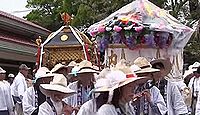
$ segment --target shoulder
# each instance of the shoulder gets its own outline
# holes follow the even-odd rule
[[[86,109],[85,108],[91,109],[90,108],[95,104],[93,103],[97,103],[93,100],[95,99],[92,99],[84,103],[81,107],[82,108]]]
[[[115,111],[115,107],[111,104],[105,104],[103,105],[98,109],[98,113],[104,112],[108,112],[111,111],[109,112]]]
[[[32,93],[36,92],[35,91],[33,86],[32,86],[28,88],[27,89],[25,92],[25,93],[30,94],[36,95]]]
[[[45,101],[45,102],[40,105],[39,108],[39,112],[40,110],[43,111],[49,111],[51,109],[48,109],[52,107]]]

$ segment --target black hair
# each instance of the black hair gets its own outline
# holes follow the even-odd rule
[[[122,93],[120,93],[121,91],[120,92],[121,88],[118,88],[114,90],[113,97],[111,103],[117,108],[119,108],[119,100],[121,97]]]
[[[200,66],[198,67],[196,72],[199,74],[200,74]]]
[[[159,69],[164,69],[165,68],[163,63],[159,62],[152,64],[152,68]]]

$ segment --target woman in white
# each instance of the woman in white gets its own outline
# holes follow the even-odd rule
[[[97,93],[99,91],[109,91],[109,94],[108,103],[101,106],[98,110],[97,115],[134,115],[134,112],[128,102],[130,102],[131,101],[134,94],[134,90],[138,85],[138,84],[146,82],[148,79],[149,78],[142,77],[138,77],[136,76],[132,73],[126,74],[119,70],[113,70],[112,72],[107,75],[106,76],[107,79],[109,79],[110,83],[109,87],[106,86],[96,89]]]
[[[47,97],[46,101],[42,104],[39,106],[39,110],[38,115],[59,115],[63,114],[62,108],[63,110],[62,99],[64,98],[72,95],[77,92],[68,88],[67,85],[67,80],[63,74],[54,74],[54,78],[53,81],[49,84],[41,84],[40,87],[41,92],[45,94]]]

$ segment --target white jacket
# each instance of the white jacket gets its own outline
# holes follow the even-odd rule
[[[178,88],[176,83],[174,82],[168,81],[167,86],[167,103],[168,111],[168,115],[175,115],[184,114],[188,113],[188,110],[186,105],[181,94],[181,93]]]
[[[12,95],[16,96],[17,97],[23,96],[24,93],[27,89],[27,84],[24,76],[22,76],[24,75],[19,72],[15,78],[11,86],[11,89],[13,93]]]
[[[96,115],[97,110],[96,109],[96,100],[94,99],[92,99],[88,101],[83,104],[77,114],[78,115]]]
[[[23,110],[24,115],[31,115],[36,108],[35,105],[35,91],[33,86],[31,87],[29,87],[25,92],[22,100]]]
[[[12,95],[11,97],[11,93],[10,84],[8,82],[3,80],[4,81],[0,81],[0,110],[8,110],[10,114],[13,114],[13,109],[14,105]]]
[[[46,102],[42,103],[39,107],[39,110],[38,115],[55,115],[51,106],[45,101]],[[63,107],[62,102],[55,102],[51,100],[56,110],[57,114],[57,115],[61,115],[62,113],[62,111]]]

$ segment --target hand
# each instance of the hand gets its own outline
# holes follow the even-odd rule
[[[140,93],[136,93],[138,94],[134,94],[132,98],[133,102],[136,101],[141,97],[142,97],[142,94]]]
[[[63,110],[62,110],[64,114],[64,115],[68,115],[72,114],[73,110],[73,107],[67,104],[64,104],[63,106]]]
[[[148,102],[151,102],[151,95],[149,91],[148,90],[144,90],[143,93],[146,98]]]
[[[77,114],[80,108],[81,107],[75,107],[74,106],[73,111],[75,111],[75,114]]]

